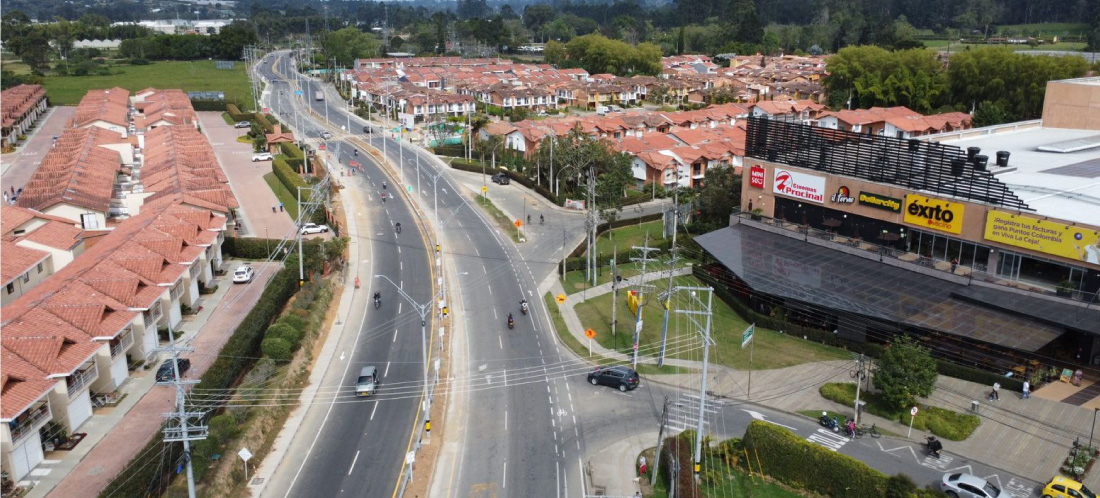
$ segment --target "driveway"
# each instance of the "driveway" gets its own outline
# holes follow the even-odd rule
[[[60,136],[67,122],[75,112],[75,107],[66,106],[50,108],[44,118],[40,118],[39,123],[31,132],[28,140],[13,153],[3,155],[0,159],[0,170],[2,170],[2,184],[6,190],[13,186],[17,189],[21,188],[30,178],[40,163],[42,159],[52,146],[53,137]]]
[[[244,227],[238,234],[247,237],[278,238],[294,237],[295,228],[294,223],[287,212],[271,209],[280,203],[263,179],[263,175],[272,171],[270,161],[251,162],[252,146],[246,143],[236,142],[236,138],[246,133],[248,129],[237,129],[225,123],[219,112],[207,111],[198,113],[204,134],[206,134],[223,169],[230,181],[230,186],[240,205],[240,217],[243,221]]]

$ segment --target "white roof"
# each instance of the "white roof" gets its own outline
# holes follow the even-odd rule
[[[1037,127],[958,140],[943,141],[942,143],[961,147],[981,147],[981,154],[989,157],[988,169],[1039,215],[1093,225],[1100,224],[1100,131],[1049,128]],[[1002,168],[995,165],[997,151],[1010,151],[1008,167]],[[1071,147],[1067,148],[1057,146],[1068,141],[1094,142],[1099,146],[1088,148]],[[1043,146],[1066,149],[1074,152],[1045,152],[1038,149]]]

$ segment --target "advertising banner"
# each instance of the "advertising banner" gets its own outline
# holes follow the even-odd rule
[[[756,188],[765,189],[765,168],[761,165],[752,165],[750,168],[750,186]]]
[[[861,191],[858,198],[859,204],[896,213],[901,212],[902,203],[902,199],[880,195],[874,193]]]
[[[826,193],[825,187],[826,181],[824,177],[791,171],[776,167],[774,172],[773,183],[773,192],[780,194],[815,203],[824,204]]]
[[[984,237],[987,240],[1030,250],[1041,253],[1072,259],[1094,264],[1100,264],[1100,231],[1048,221],[1013,213],[990,210],[987,214]]]
[[[912,194],[906,195],[904,221],[920,227],[957,234],[961,233],[963,220],[964,204]]]

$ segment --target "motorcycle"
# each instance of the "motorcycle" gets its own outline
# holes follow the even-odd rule
[[[834,432],[839,432],[839,424],[836,418],[837,417],[829,418],[826,412],[823,412],[821,417],[819,417],[819,424],[822,426],[832,430]]]
[[[527,314],[528,310],[528,303],[524,300],[525,301],[521,301],[521,312],[525,315]]]
[[[942,449],[942,443],[938,439],[933,436],[927,436],[924,445],[928,455],[932,456],[936,458],[940,458]]]
[[[401,225],[400,223],[396,223],[395,228],[397,234],[401,233]]]
[[[379,308],[381,304],[381,300],[380,295],[376,293],[374,297],[374,305],[377,310]]]
[[[512,316],[509,316],[508,321],[508,327],[509,329],[513,329],[514,327],[514,320]]]

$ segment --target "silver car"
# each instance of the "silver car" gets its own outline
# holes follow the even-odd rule
[[[1009,496],[1000,489],[984,479],[970,474],[962,473],[956,473],[952,474],[944,474],[940,489],[952,498],[1007,498]]]

